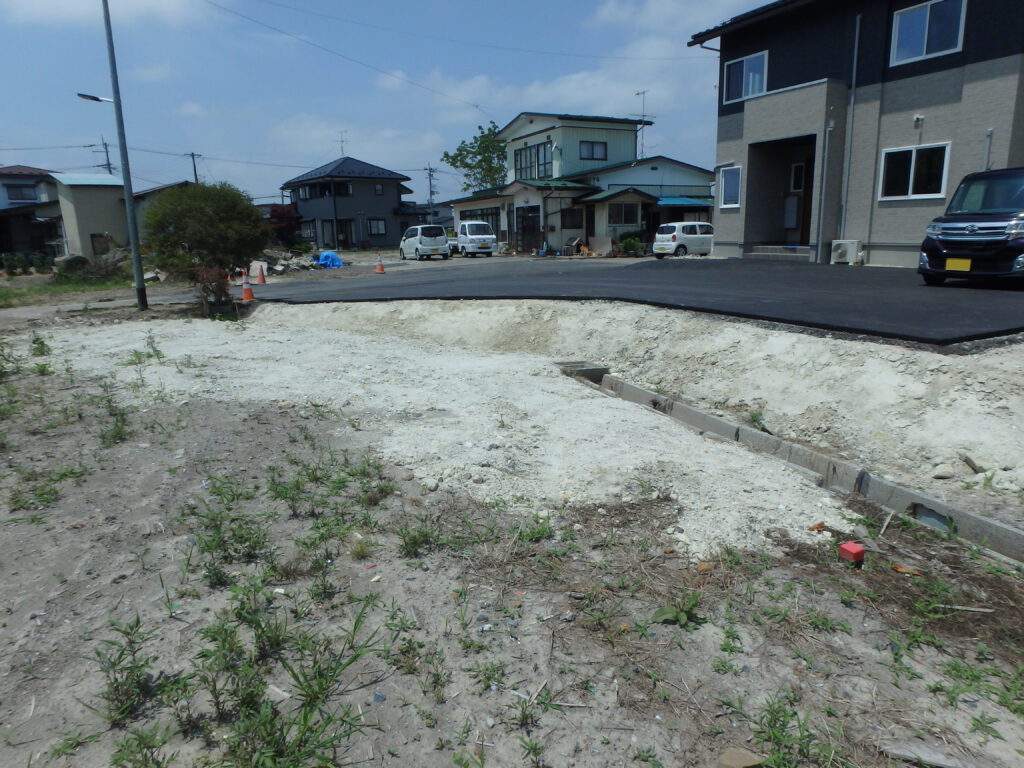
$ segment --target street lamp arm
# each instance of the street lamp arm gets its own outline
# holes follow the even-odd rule
[[[91,101],[113,103],[114,99],[81,93],[80,92],[76,94],[80,98]]]

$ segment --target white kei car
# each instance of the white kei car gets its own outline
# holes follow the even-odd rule
[[[683,256],[688,254],[703,255],[708,255],[712,252],[714,235],[713,225],[702,222],[675,222],[663,224],[657,229],[653,249],[656,258],[660,259],[667,255]]]

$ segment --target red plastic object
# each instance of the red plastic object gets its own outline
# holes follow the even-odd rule
[[[863,562],[865,551],[864,547],[854,542],[847,542],[839,546],[839,556],[844,559],[853,563],[859,563]]]

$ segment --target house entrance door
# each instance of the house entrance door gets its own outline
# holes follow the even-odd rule
[[[585,211],[585,228],[586,238],[588,242],[595,236],[595,208],[594,204],[587,204]]]
[[[517,250],[523,252],[542,248],[542,238],[540,228],[540,205],[516,207],[516,220]]]

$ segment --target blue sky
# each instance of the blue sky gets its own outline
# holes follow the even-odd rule
[[[427,201],[426,165],[437,167],[436,199],[459,196],[463,179],[439,158],[492,119],[501,127],[522,111],[628,116],[647,111],[654,123],[643,136],[647,155],[663,154],[708,168],[714,164],[718,54],[686,46],[689,36],[764,3],[760,0],[528,0],[513,5],[485,0],[371,0],[110,0],[133,182],[136,190],[193,177],[189,152],[201,153],[197,166],[201,180],[231,182],[264,203],[272,201],[283,181],[344,154],[407,174],[415,201]],[[75,92],[111,95],[100,0],[0,0],[0,64],[4,72],[4,118],[0,135],[0,165],[25,164],[53,170],[86,171],[105,160],[86,145],[117,141],[112,106],[78,99]],[[111,146],[111,162],[118,163],[117,147]]]

